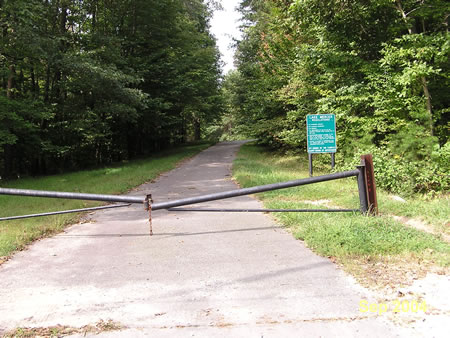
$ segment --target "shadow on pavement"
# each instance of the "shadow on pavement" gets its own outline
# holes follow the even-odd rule
[[[227,230],[199,232],[189,233],[185,232],[173,233],[154,233],[152,237],[162,237],[160,236],[169,237],[176,237],[193,236],[200,235],[217,234],[224,233],[245,232],[249,231],[266,230],[281,229],[284,227],[278,226],[272,226],[270,227],[247,228],[241,229],[237,229]],[[149,236],[149,233],[141,234],[103,234],[81,235],[60,235],[57,237],[64,238],[97,238],[120,237],[142,237]]]

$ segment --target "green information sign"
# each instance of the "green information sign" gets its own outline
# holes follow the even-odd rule
[[[336,143],[336,131],[335,114],[317,114],[315,115],[307,115],[307,148],[308,153],[336,153],[337,148]]]

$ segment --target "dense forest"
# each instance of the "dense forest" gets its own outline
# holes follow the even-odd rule
[[[450,129],[450,53],[449,25],[450,3],[445,0],[243,0],[241,4],[243,40],[237,42],[236,61],[238,70],[227,75],[224,85],[227,110],[227,124],[239,126],[241,133],[255,137],[263,144],[288,151],[306,151],[306,115],[321,113],[336,114],[338,138],[337,158],[341,168],[351,163],[362,153],[371,151],[375,156],[378,183],[389,190],[415,192],[448,191],[450,179],[450,145],[448,141]]]
[[[361,153],[374,153],[378,183],[393,192],[446,192],[450,186],[450,94],[450,75],[449,2],[444,0],[242,0],[240,4],[242,39],[236,42],[235,69],[222,78],[220,57],[215,38],[210,32],[210,20],[214,10],[221,6],[218,0],[0,0],[0,175],[5,178],[27,175],[49,174],[130,159],[187,141],[201,138],[204,131],[257,138],[260,143],[284,151],[304,152],[306,148],[306,118],[308,114],[331,113],[336,115],[338,137],[337,170],[353,165]],[[328,158],[318,156],[317,162],[324,165]]]
[[[0,175],[4,178],[25,174],[46,174],[98,165],[145,155],[166,147],[192,139],[200,139],[202,126],[219,118],[222,102],[220,90],[220,58],[214,37],[209,33],[209,22],[216,4],[213,0],[206,3],[201,0],[0,0]]]

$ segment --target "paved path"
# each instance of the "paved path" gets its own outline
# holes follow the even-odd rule
[[[107,336],[135,336],[178,337],[183,336],[232,337],[357,336],[396,336],[399,331],[381,317],[367,317],[359,313],[359,301],[370,296],[326,258],[318,257],[264,214],[237,214],[154,212],[154,237],[148,237],[147,213],[139,206],[99,212],[92,215],[89,222],[72,226],[57,236],[39,241],[0,267],[0,331],[17,327],[64,325],[78,327],[110,319],[121,323],[129,328],[125,331],[103,334]],[[151,192],[156,202],[237,188],[230,178],[230,165],[241,142],[218,143],[176,169],[162,176],[154,183],[144,185],[131,194],[141,195]],[[262,206],[257,200],[246,196],[207,204],[211,206],[257,208]]]

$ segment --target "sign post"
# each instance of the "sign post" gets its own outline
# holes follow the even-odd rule
[[[335,114],[317,114],[315,115],[307,115],[307,147],[309,163],[309,173],[311,177],[313,174],[313,166],[312,164],[313,154],[318,153],[331,153],[331,162],[332,168],[334,168],[335,160],[335,154],[337,149],[336,142],[336,129]]]

